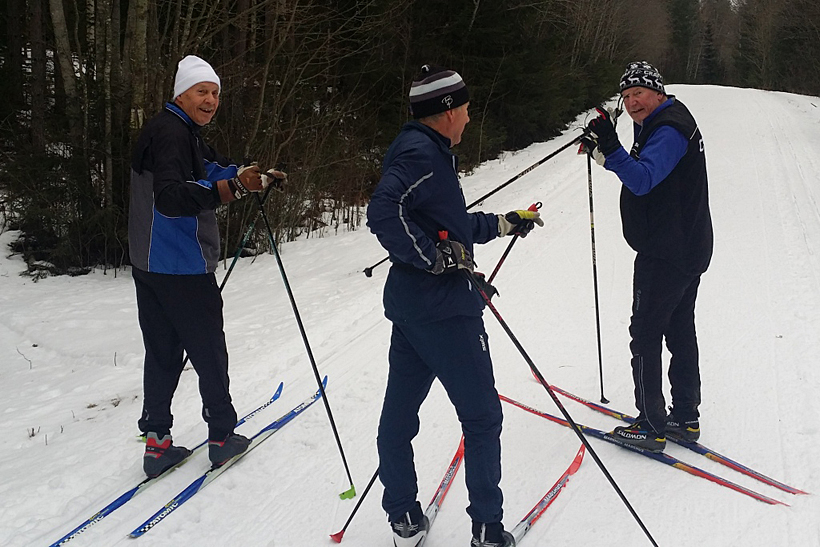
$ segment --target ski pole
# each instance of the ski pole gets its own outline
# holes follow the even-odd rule
[[[487,278],[487,283],[491,284],[511,250],[515,242],[521,237],[519,234],[515,234],[512,239],[512,240],[505,250],[495,268],[488,279]],[[540,209],[542,205],[540,201],[532,205],[527,209],[531,211],[536,211]]]
[[[249,225],[245,233],[238,246],[232,261],[225,276],[220,284],[219,288],[221,293],[228,280],[245,244],[250,237],[260,216],[258,211],[253,220]],[[262,203],[266,203],[271,190],[275,187],[272,184],[268,186],[262,199]]]
[[[483,291],[471,272],[466,272],[468,280],[474,289],[478,291],[497,320],[529,366],[532,372],[545,388],[552,399],[594,460],[647,537],[653,545],[657,547],[657,544],[649,531],[597,454],[582,431],[572,418],[551,387],[544,378],[540,371],[529,356],[508,325],[491,302],[490,298]],[[447,236],[447,232],[440,232],[444,240]]]
[[[342,528],[339,532],[330,535],[332,540],[337,543],[341,542],[346,531],[353,518],[359,509],[378,476],[379,472],[378,468],[377,468],[353,510]]]
[[[366,267],[363,271],[367,278],[368,277],[372,277],[373,268],[374,269],[389,259],[389,257],[385,257],[370,267]]]
[[[221,293],[228,280],[245,244],[254,230],[257,220],[258,222],[259,214],[258,212],[254,219],[250,224],[238,246],[232,261],[225,276],[219,286],[219,290]],[[274,186],[270,184],[262,198],[262,202],[265,202]],[[186,351],[186,355],[183,363],[183,367],[187,364],[190,358]]]
[[[588,134],[586,128],[581,134],[577,136],[572,140],[525,169],[491,191],[477,199],[467,206],[467,209],[470,209],[514,182],[549,160],[561,152],[578,143],[582,138]],[[367,277],[372,277],[372,273],[374,269],[389,259],[386,257],[375,264],[363,270]]]
[[[600,402],[606,404],[610,401],[605,397],[604,392],[601,337],[599,303],[598,281],[597,270],[597,260],[595,240],[594,221],[593,190],[591,156],[587,154],[588,187],[590,220],[591,246],[593,276],[595,307],[599,372],[601,396]]]
[[[276,242],[259,194],[255,193],[259,210],[265,224],[275,256],[291,305],[299,329],[312,367],[330,423],[351,488],[340,494],[340,498],[349,499],[356,496],[355,488],[353,481],[329,403],[306,333],[297,305],[286,274],[282,260],[277,247]]]
[[[581,139],[583,137],[587,135],[588,131],[585,129],[581,134],[577,136],[571,141],[560,147],[556,150],[535,163],[491,191],[477,199],[466,207],[469,209],[479,204],[489,197],[493,195],[522,177],[568,148],[578,143]]]

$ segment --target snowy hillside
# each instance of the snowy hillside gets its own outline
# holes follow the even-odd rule
[[[715,257],[702,282],[697,312],[703,382],[702,444],[770,476],[814,494],[805,497],[789,495],[670,443],[667,453],[790,505],[769,506],[723,487],[592,438],[590,442],[661,546],[820,546],[820,126],[820,98],[710,86],[668,86],[694,112],[705,140],[715,232]],[[142,445],[134,439],[141,405],[142,345],[130,272],[46,279],[36,283],[18,275],[24,266],[18,257],[6,258],[13,233],[0,234],[0,439],[0,546],[49,545],[142,479]],[[127,539],[130,532],[208,468],[207,456],[200,454],[69,543],[76,546],[151,545],[310,547],[333,545],[327,535],[340,529],[357,501],[337,498],[349,486],[323,406],[318,402],[139,540]],[[542,200],[546,226],[517,244],[497,277],[497,307],[548,381],[593,401],[600,399],[591,260],[586,161],[571,150],[562,153],[483,203],[482,211],[504,212]],[[359,493],[377,466],[375,435],[386,378],[390,325],[382,315],[381,292],[388,267],[380,266],[369,280],[361,271],[385,256],[374,236],[365,229],[352,233],[283,245],[283,259],[319,369],[329,376],[328,396]],[[273,255],[241,260],[224,292],[233,399],[241,416],[269,398],[281,380],[285,385],[282,398],[238,430],[250,436],[315,391],[316,383]],[[628,331],[633,253],[621,238],[617,178],[594,165],[595,217],[605,391],[612,407],[634,415]],[[580,469],[521,546],[637,546],[650,544],[589,454]],[[512,528],[568,467],[580,444],[572,431],[504,404],[503,462],[506,526]],[[415,447],[421,504],[428,502],[457,446],[460,427],[440,385],[435,384],[422,410],[422,428]],[[560,414],[492,315],[485,313],[499,392],[550,413]],[[575,137],[580,124],[560,137],[486,163],[461,182],[469,203]],[[470,535],[466,493],[461,472],[443,505],[426,547],[467,547]],[[194,371],[185,371],[174,401],[175,442],[190,447],[206,438]],[[346,533],[342,546],[375,547],[392,545],[377,482]],[[610,431],[618,422],[566,399],[563,403],[577,422]],[[476,251],[480,269],[490,272],[509,241],[496,240]],[[631,145],[631,121],[624,115],[618,128],[623,144]]]

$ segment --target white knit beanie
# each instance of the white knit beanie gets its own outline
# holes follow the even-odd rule
[[[201,82],[207,82],[214,83],[221,88],[220,79],[210,64],[198,57],[193,55],[188,55],[179,62],[174,84],[173,99],[174,99],[195,85]]]

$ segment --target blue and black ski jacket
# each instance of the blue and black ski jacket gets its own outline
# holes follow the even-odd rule
[[[237,165],[219,154],[202,140],[199,127],[175,104],[167,103],[164,109],[147,123],[141,133],[132,155],[130,211],[129,216],[129,249],[132,266],[144,271],[165,274],[187,275],[211,273],[215,271],[220,251],[220,238],[214,209],[221,203],[215,181],[236,177]]]
[[[473,256],[473,244],[489,242],[498,235],[497,215],[479,212],[468,214],[458,175],[458,158],[450,152],[450,140],[416,120],[404,125],[400,133],[390,146],[383,162],[383,174],[367,209],[368,226],[389,254],[392,264],[384,289],[385,317],[396,323],[425,323],[456,316],[480,316],[484,306],[481,296],[471,287],[467,278],[459,274],[432,275],[429,271],[435,263],[439,230],[447,230],[450,240],[461,242]]]
[[[687,274],[700,275],[708,269],[713,251],[713,231],[708,198],[708,181],[703,140],[696,121],[684,104],[671,96],[639,125],[635,123],[635,140],[629,155],[621,147],[606,158],[605,168],[616,173],[623,183],[620,200],[623,234],[629,245],[638,253],[668,261]]]

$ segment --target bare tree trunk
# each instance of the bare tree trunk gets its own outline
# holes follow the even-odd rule
[[[7,102],[14,112],[15,124],[18,111],[25,108],[23,68],[24,58],[23,52],[24,48],[24,38],[23,33],[26,8],[25,0],[6,0],[6,6],[8,53],[8,66],[4,66],[8,80],[7,87],[9,95],[2,99]]]
[[[46,98],[44,93],[48,87],[46,68],[46,50],[43,29],[43,0],[31,0],[31,17],[29,23],[29,31],[31,43],[32,76],[31,87],[31,143],[33,148],[32,152],[36,154],[44,154],[46,145],[45,124]]]
[[[479,10],[480,4],[480,0],[473,0],[474,7],[470,22],[468,28],[467,32],[469,33],[471,31],[476,19],[478,10]]]
[[[81,102],[69,38],[69,34],[62,0],[49,0],[51,18],[55,40],[57,59],[59,64],[63,87],[66,97],[66,108],[71,136],[75,141],[74,145],[80,149],[82,145],[82,133],[80,107]]]
[[[110,20],[112,9],[113,0],[98,0],[98,12],[102,21],[98,26],[97,41],[97,59],[102,64],[97,67],[99,80],[99,72],[102,68],[103,107],[104,111],[103,118],[103,135],[104,153],[103,176],[103,201],[105,209],[113,207],[113,154],[112,145],[113,141],[112,126],[113,109],[112,100],[112,84],[111,80],[112,66],[112,26]],[[113,225],[111,225],[109,230],[113,232]]]
[[[147,72],[147,38],[148,0],[132,0],[129,4],[128,24],[130,32],[127,39],[129,48],[126,52],[126,64],[128,68],[126,74],[130,75],[130,87],[132,91],[131,104],[131,130],[138,131],[145,122],[145,108],[147,104],[146,92],[147,88],[146,76]]]

